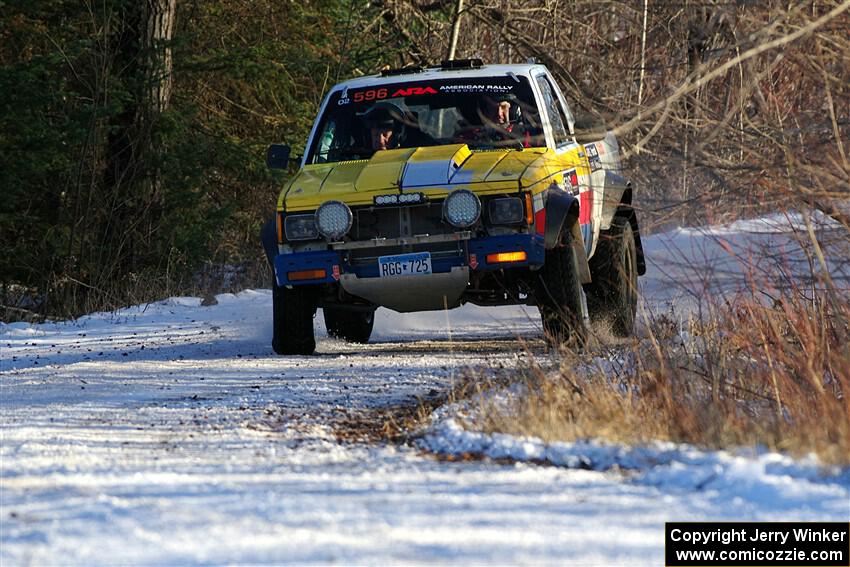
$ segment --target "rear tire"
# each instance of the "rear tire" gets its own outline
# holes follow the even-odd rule
[[[273,336],[272,347],[276,354],[283,355],[311,355],[315,350],[315,340],[313,322],[317,304],[315,291],[309,287],[302,286],[289,289],[274,282],[273,287]]]
[[[342,339],[348,342],[359,343],[368,343],[370,337],[373,329],[374,321],[374,311],[365,312],[340,309],[326,308],[323,309],[326,328],[330,336]]]
[[[616,336],[627,337],[634,334],[638,294],[637,287],[637,249],[633,230],[627,217],[619,216],[614,218],[610,230],[600,235],[600,239],[593,257],[590,262],[592,281],[587,288],[588,303],[594,317],[609,319],[612,323],[612,331]]]
[[[586,304],[579,276],[578,260],[572,245],[572,236],[568,233],[563,233],[559,244],[554,248],[546,252],[545,264],[539,272],[537,295],[537,304],[541,313],[544,331],[548,340],[552,341],[555,345],[571,341],[581,346],[585,343],[587,330],[585,320]]]

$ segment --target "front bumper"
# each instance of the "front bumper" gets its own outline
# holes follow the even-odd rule
[[[458,253],[432,258],[432,273],[437,274],[450,274],[454,268],[468,268],[469,272],[488,271],[510,268],[542,266],[545,255],[544,238],[536,234],[516,234],[471,238],[467,232],[450,237],[459,241]],[[354,248],[372,247],[378,256],[385,242],[367,242],[344,243],[331,250],[297,252],[276,255],[274,262],[275,272],[278,285],[312,285],[339,282],[343,275],[349,274],[361,281],[368,278],[379,279],[378,262],[351,264],[348,251]],[[420,249],[424,245],[426,251],[428,242],[446,242],[446,235],[416,237],[409,239],[397,239],[392,244],[417,245]],[[522,261],[488,263],[487,256],[502,252],[525,252],[526,258]],[[300,277],[304,278],[307,271],[314,271],[313,276],[306,279],[292,279]],[[424,276],[402,276],[396,279],[417,278]]]

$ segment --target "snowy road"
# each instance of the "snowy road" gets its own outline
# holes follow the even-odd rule
[[[236,296],[221,296],[219,305],[200,308],[198,299],[176,299],[115,314],[98,314],[67,324],[11,325],[0,328],[0,436],[0,561],[3,565],[70,564],[347,563],[662,564],[664,521],[708,519],[763,520],[847,520],[850,516],[850,482],[821,479],[775,459],[707,458],[699,466],[674,463],[660,474],[642,475],[489,462],[443,462],[408,445],[353,441],[359,428],[381,428],[381,409],[411,406],[444,390],[469,367],[513,367],[528,357],[514,336],[540,337],[536,310],[462,308],[449,314],[380,315],[372,345],[354,346],[319,336],[319,356],[282,358],[269,353],[271,293],[248,291]],[[543,357],[539,340],[531,340],[533,355]]]

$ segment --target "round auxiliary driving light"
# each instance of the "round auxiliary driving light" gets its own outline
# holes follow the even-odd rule
[[[315,217],[318,230],[323,236],[329,240],[339,240],[345,236],[351,228],[353,220],[353,216],[350,209],[346,204],[339,201],[327,201],[320,206],[316,212]]]
[[[458,228],[466,228],[474,224],[479,218],[481,211],[481,203],[479,199],[475,194],[468,190],[461,189],[453,191],[446,199],[443,208],[443,214],[447,221],[452,225]]]

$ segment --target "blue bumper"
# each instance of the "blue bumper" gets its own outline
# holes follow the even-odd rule
[[[515,234],[471,239],[463,242],[463,249],[456,256],[432,258],[432,273],[449,273],[453,267],[468,266],[473,271],[482,271],[543,265],[545,254],[544,240],[542,236],[535,234]],[[278,285],[311,285],[338,282],[341,274],[353,273],[360,278],[379,277],[377,262],[373,264],[353,266],[346,261],[346,251],[326,250],[289,253],[276,255],[274,262],[275,272]],[[520,251],[526,252],[526,260],[518,262],[500,263],[487,263],[487,256],[495,253]],[[309,270],[324,270],[324,276],[307,279],[289,279],[294,272],[302,272]]]

